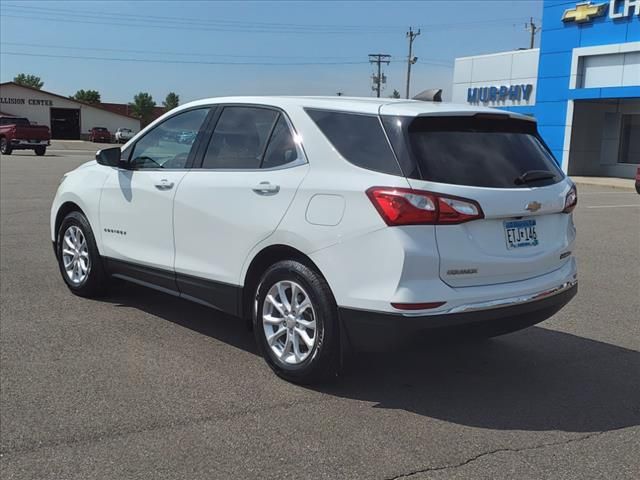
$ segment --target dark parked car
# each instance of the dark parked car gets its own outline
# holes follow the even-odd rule
[[[89,138],[91,142],[104,142],[111,143],[112,139],[111,133],[104,127],[93,127],[89,132]]]

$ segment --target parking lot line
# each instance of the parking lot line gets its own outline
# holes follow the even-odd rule
[[[628,204],[624,205],[605,205],[587,206],[586,208],[594,209],[601,208],[608,208],[627,207],[640,207],[640,204]]]

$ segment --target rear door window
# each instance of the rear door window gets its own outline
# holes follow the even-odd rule
[[[289,164],[299,159],[300,155],[291,130],[287,122],[281,113],[270,137],[269,143],[263,158],[261,168],[267,169],[274,168]]]
[[[209,169],[256,169],[260,168],[267,143],[280,113],[272,109],[255,107],[229,106],[224,108],[216,125],[204,158],[202,168]]]
[[[401,175],[401,171],[388,142],[378,116],[312,109],[306,109],[308,114],[335,148],[345,160],[361,168],[394,175]]]
[[[421,179],[440,183],[493,188],[512,188],[551,185],[561,180],[563,175],[551,154],[538,137],[535,122],[510,118],[505,115],[476,115],[472,117],[419,117],[409,122],[406,118],[403,123],[408,124],[403,140],[409,144],[404,147],[415,163]],[[397,119],[385,118],[385,125],[398,123]],[[392,135],[392,139],[400,140],[397,135]]]

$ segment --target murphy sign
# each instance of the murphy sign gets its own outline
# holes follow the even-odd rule
[[[519,84],[521,85],[478,87],[468,89],[467,103],[485,103],[503,101],[518,101],[523,100],[528,102],[531,96],[533,89],[533,84]]]
[[[640,0],[610,0],[609,2],[593,3],[589,1],[585,2],[577,3],[575,7],[565,10],[562,19],[565,22],[587,23],[596,18],[604,15],[607,10],[609,18],[615,20],[635,16],[640,16]]]

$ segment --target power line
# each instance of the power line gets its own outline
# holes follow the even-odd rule
[[[249,33],[311,34],[361,34],[365,33],[380,34],[396,34],[400,27],[380,26],[354,26],[346,27],[338,25],[326,25],[321,29],[309,29],[304,25],[288,24],[259,24],[255,23],[237,24],[224,24],[214,21],[191,19],[178,19],[170,17],[161,17],[128,15],[125,17],[104,12],[80,13],[68,10],[65,14],[63,9],[44,9],[40,7],[21,7],[9,6],[10,13],[6,13],[7,7],[3,7],[3,17],[14,18],[36,21],[51,21],[81,24],[90,24],[142,28],[152,28]],[[494,19],[480,22],[476,21],[472,22],[441,23],[428,25],[431,30],[448,29],[455,27],[473,28],[477,27],[486,28],[494,22],[503,27],[510,19]],[[47,19],[23,15],[33,11],[47,14]],[[23,9],[17,13],[23,14],[15,14],[15,9]]]
[[[144,54],[163,55],[197,56],[206,57],[220,57],[247,58],[298,59],[307,59],[312,58],[326,60],[348,60],[361,59],[362,55],[354,56],[323,56],[311,57],[307,56],[269,55],[255,55],[227,54],[217,54],[209,53],[165,51],[149,50],[127,49],[108,48],[98,47],[85,47],[66,45],[38,44],[31,43],[11,42],[0,41],[0,44],[5,45],[51,49],[81,50],[86,51],[109,52],[136,53]]]
[[[173,23],[180,23],[247,28],[275,28],[279,31],[283,29],[302,29],[306,31],[317,29],[321,30],[326,29],[354,30],[354,33],[361,33],[362,29],[386,30],[393,34],[404,27],[400,25],[341,25],[319,24],[304,24],[269,22],[251,22],[236,20],[215,19],[215,20],[190,17],[183,17],[129,14],[128,12],[124,18],[122,13],[116,13],[100,11],[89,13],[80,13],[76,10],[56,8],[35,7],[13,4],[4,4],[3,9],[14,9],[30,12],[49,12],[55,15],[98,18],[113,17],[117,20],[140,20],[148,23],[152,20]],[[496,18],[488,20],[480,20],[464,22],[423,24],[416,26],[423,28],[435,29],[439,27],[447,28],[455,25],[466,26],[475,25],[486,26],[492,24],[503,24],[522,21],[522,17],[517,18]]]
[[[336,30],[310,31],[302,29],[298,30],[274,29],[231,28],[223,27],[206,27],[197,25],[177,24],[179,25],[165,24],[153,24],[149,22],[129,23],[99,20],[87,20],[82,17],[79,19],[72,19],[67,16],[56,18],[50,17],[46,19],[36,18],[29,16],[2,13],[2,18],[16,18],[34,21],[45,21],[49,22],[53,21],[77,24],[81,24],[143,28],[170,29],[176,30],[229,32],[246,33],[268,33],[291,34],[330,34],[334,35],[349,34],[356,34],[360,35],[364,33],[379,34],[396,34],[396,31],[357,31]],[[87,18],[95,18],[93,15]]]
[[[187,52],[128,49],[107,48],[99,47],[86,47],[28,43],[0,41],[0,45],[6,45],[24,47],[31,47],[41,49],[51,49],[76,50],[94,52],[114,52],[138,54],[165,55],[173,55],[197,57],[232,58],[261,58],[291,60],[297,59],[318,60],[326,60],[329,62],[319,62],[318,64],[363,64],[368,63],[359,59],[363,56],[323,56],[311,57],[307,56],[271,55],[254,55],[222,54]],[[452,67],[454,63],[442,60],[430,59],[413,62],[420,64],[447,67]],[[11,52],[12,55],[28,55],[35,54],[34,52]],[[390,60],[390,63],[404,63],[404,60]],[[145,61],[145,59],[122,59],[125,61],[131,60],[140,61]],[[105,57],[93,57],[92,55],[91,59],[109,59]],[[231,62],[228,64],[238,64],[238,62]],[[302,62],[299,64],[306,64],[310,62]],[[71,57],[76,57],[76,55],[68,55]],[[224,61],[219,64],[226,64]],[[54,56],[57,54],[49,54]],[[66,58],[63,54],[62,58]]]
[[[201,61],[179,60],[163,60],[155,59],[133,58],[96,57],[92,56],[68,55],[42,54],[35,53],[17,52],[0,51],[0,55],[23,56],[51,58],[60,58],[90,60],[95,60],[151,63],[172,64],[221,65],[232,65],[279,66],[301,66],[324,65],[361,65],[370,63],[365,61],[322,62],[238,62],[216,61]]]

